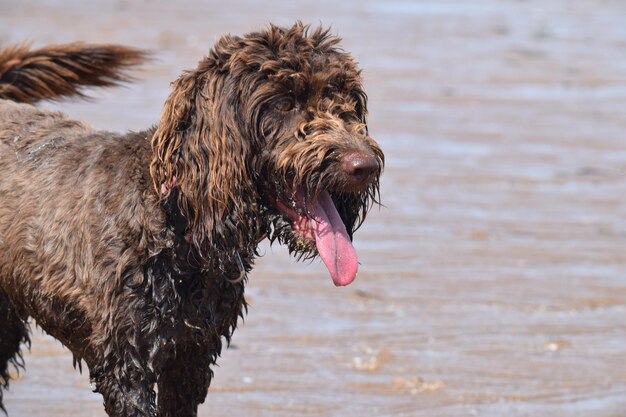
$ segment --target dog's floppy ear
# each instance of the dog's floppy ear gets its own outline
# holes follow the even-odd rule
[[[214,60],[204,59],[195,70],[184,73],[173,85],[173,91],[166,101],[158,128],[152,138],[153,156],[151,164],[151,173],[154,186],[163,199],[168,198],[171,190],[177,188],[179,210],[187,220],[187,232],[200,255],[208,259],[218,254],[225,255],[231,259],[242,251],[248,252],[256,246],[257,193],[251,179],[251,146],[241,134],[237,123],[238,102],[236,82],[228,72],[217,70]]]

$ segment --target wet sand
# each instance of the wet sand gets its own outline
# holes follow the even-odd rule
[[[481,1],[407,1],[373,2],[320,0],[299,5],[279,1],[263,7],[252,1],[236,1],[227,6],[211,2],[122,1],[89,5],[79,1],[0,1],[0,43],[31,40],[37,45],[78,40],[122,43],[153,49],[156,60],[137,74],[141,81],[126,88],[93,93],[95,102],[46,104],[99,127],[116,130],[142,129],[156,122],[170,82],[184,69],[193,66],[222,33],[244,33],[270,22],[289,25],[296,20],[330,23],[362,66],[370,104],[369,128],[386,152],[387,164],[382,183],[383,208],[374,210],[355,238],[361,262],[359,279],[348,288],[335,289],[322,264],[296,264],[281,247],[265,248],[246,290],[252,308],[234,338],[234,345],[224,354],[200,416],[395,416],[542,416],[626,417],[626,97],[626,3],[619,0]],[[35,328],[32,352],[26,355],[27,371],[13,383],[5,401],[11,417],[104,416],[100,397],[90,392],[88,378],[73,371],[69,352]]]

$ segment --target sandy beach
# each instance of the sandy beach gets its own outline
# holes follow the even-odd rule
[[[134,73],[138,81],[122,88],[90,91],[93,101],[46,103],[41,107],[60,110],[95,127],[114,131],[141,130],[157,123],[171,81],[202,58],[223,33],[247,33],[269,24],[291,25],[297,20],[331,27],[360,64],[369,98],[369,131],[387,154],[381,189],[383,207],[375,207],[354,239],[361,263],[358,279],[348,288],[335,288],[322,262],[296,263],[281,246],[264,244],[246,290],[250,310],[221,359],[200,416],[300,417],[309,416],[352,417],[626,417],[626,2],[616,0],[342,1],[272,2],[266,5],[251,1],[108,1],[0,0],[0,46],[32,40],[35,46],[74,41],[120,43],[151,50],[155,59]],[[10,417],[105,416],[100,396],[91,392],[87,374],[73,371],[71,354],[32,323],[33,347],[26,357],[26,369],[13,382],[4,400]]]

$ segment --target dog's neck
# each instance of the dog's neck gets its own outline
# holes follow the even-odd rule
[[[237,283],[245,280],[256,255],[256,247],[251,251],[245,248],[233,248],[233,254],[223,253],[208,246],[204,248],[203,253],[199,253],[193,244],[187,221],[180,211],[177,203],[179,195],[178,189],[175,185],[170,191],[168,197],[164,200],[163,207],[165,211],[168,227],[173,233],[174,255],[181,271],[185,271],[213,275],[218,275],[230,282]],[[266,236],[262,236],[258,238],[257,244]]]

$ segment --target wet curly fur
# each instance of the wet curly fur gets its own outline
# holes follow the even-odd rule
[[[20,345],[29,344],[28,317],[71,350],[77,365],[86,362],[96,391],[102,394],[108,416],[194,416],[205,398],[215,362],[246,309],[244,285],[261,239],[277,239],[300,257],[317,256],[315,243],[296,231],[278,202],[305,216],[310,204],[297,205],[296,189],[308,203],[327,191],[351,237],[376,199],[384,155],[366,130],[366,98],[355,61],[338,47],[339,39],[326,31],[297,24],[289,28],[273,27],[241,37],[225,35],[196,67],[180,76],[165,104],[158,126],[143,132],[122,135],[95,130],[85,124],[14,101],[34,102],[40,99],[79,93],[81,85],[102,85],[124,79],[121,70],[144,59],[140,52],[120,47],[103,47],[114,58],[97,63],[84,75],[74,68],[85,68],[88,45],[54,60],[40,49],[40,61],[19,70],[14,53],[12,87],[7,64],[0,61],[0,97],[14,100],[0,100],[0,311],[0,405],[9,380],[9,365],[22,366]],[[376,161],[366,174],[346,174],[346,161],[353,163],[354,155]],[[27,82],[35,73],[39,72],[40,82]],[[76,89],[56,88],[65,83]],[[26,80],[20,88],[14,80]]]

